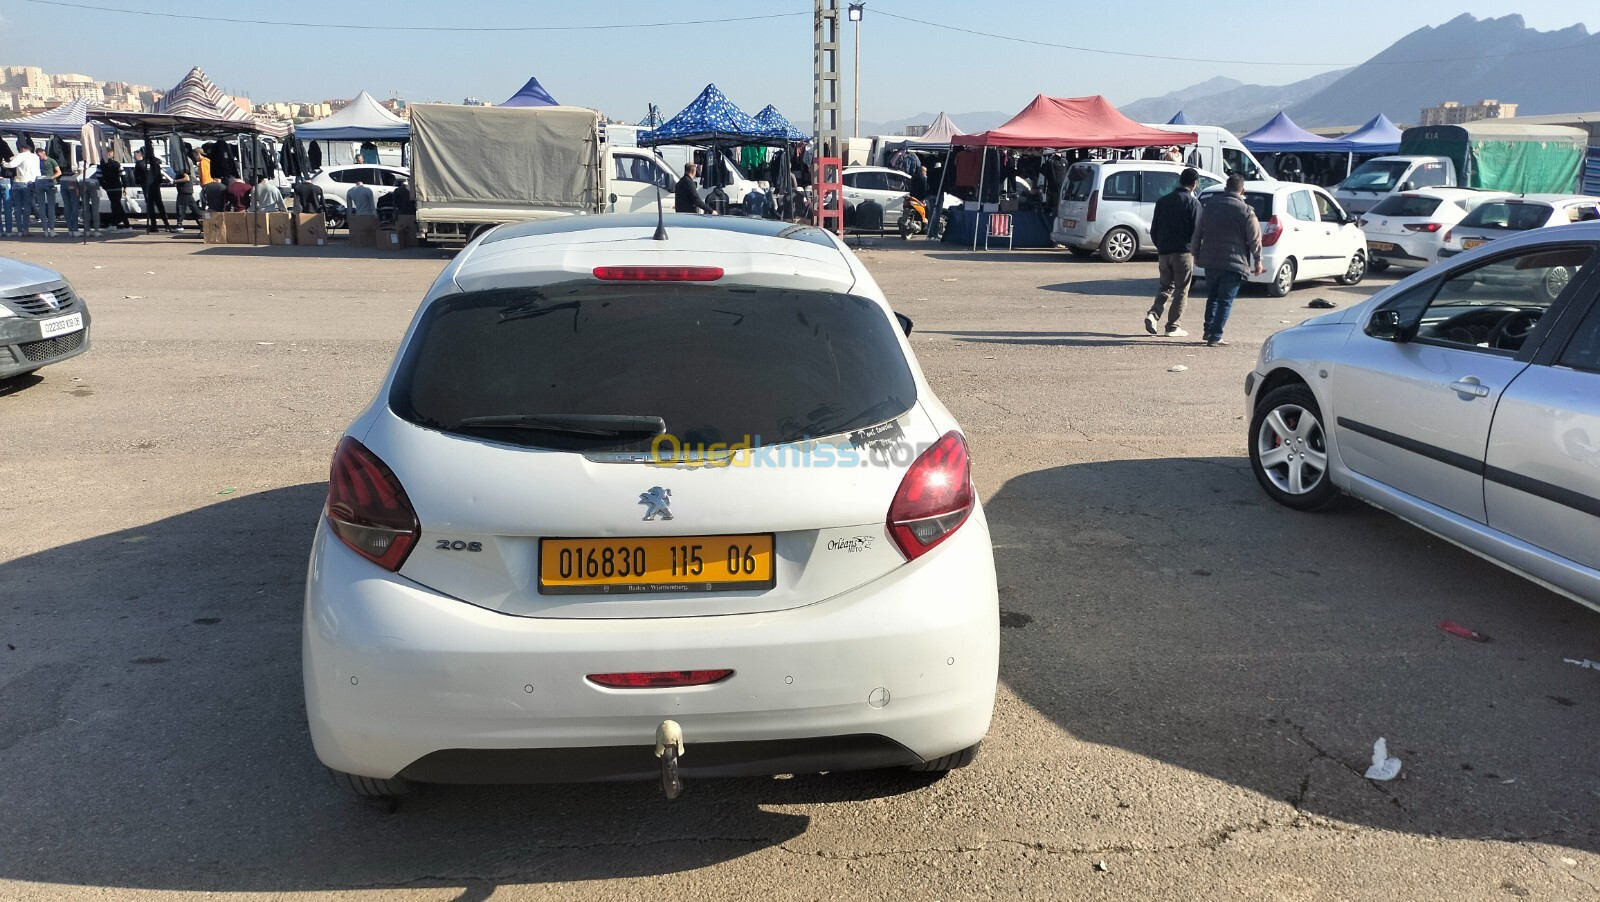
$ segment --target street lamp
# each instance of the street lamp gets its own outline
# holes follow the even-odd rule
[[[853,121],[852,137],[859,137],[859,93],[860,51],[860,25],[864,15],[865,2],[849,2],[847,13],[848,20],[854,23],[854,53],[855,57],[853,82],[854,88]]]

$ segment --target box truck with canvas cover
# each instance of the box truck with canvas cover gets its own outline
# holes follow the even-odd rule
[[[413,169],[418,221],[431,237],[470,237],[499,223],[601,213],[655,211],[659,195],[670,202],[674,179],[669,169],[650,151],[638,148],[611,148],[606,142],[602,118],[593,110],[570,107],[513,108],[420,104],[411,106]]]
[[[1398,155],[1380,156],[1360,165],[1334,189],[1336,199],[1348,212],[1366,213],[1389,194],[1429,187],[1458,187],[1525,194],[1572,194],[1578,190],[1587,136],[1583,129],[1500,120],[1475,122],[1451,126],[1418,126],[1403,131]]]

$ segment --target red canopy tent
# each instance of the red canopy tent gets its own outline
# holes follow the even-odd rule
[[[1075,98],[1054,98],[1040,94],[1018,114],[1001,126],[981,133],[954,136],[952,143],[963,146],[993,147],[1066,148],[1101,147],[1140,147],[1198,143],[1197,134],[1159,130],[1140,125],[1122,114],[1100,95]]]
[[[1124,148],[1194,144],[1198,142],[1197,134],[1149,128],[1126,117],[1100,95],[1074,98],[1055,98],[1040,94],[1018,114],[999,127],[981,133],[953,136],[952,151],[957,147],[980,148],[979,158],[986,157],[990,148],[1064,149],[1069,148]],[[979,229],[987,212],[983,202],[983,162],[979,159],[978,203],[972,236],[972,249],[976,249]]]

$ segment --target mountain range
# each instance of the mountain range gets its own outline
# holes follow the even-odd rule
[[[1481,19],[1465,13],[1441,25],[1418,28],[1359,66],[1282,86],[1249,85],[1221,77],[1159,97],[1147,98],[1122,106],[1122,112],[1139,121],[1164,122],[1181,109],[1196,123],[1219,124],[1238,132],[1255,129],[1282,108],[1301,126],[1358,126],[1380,112],[1400,124],[1417,123],[1421,109],[1451,100],[1469,104],[1488,98],[1518,104],[1518,116],[1600,110],[1600,35],[1591,35],[1582,24],[1554,31],[1529,29],[1520,15]]]

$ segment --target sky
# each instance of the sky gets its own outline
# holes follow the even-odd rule
[[[0,0],[0,65],[27,65],[167,89],[197,64],[225,91],[257,100],[311,101],[351,97],[363,89],[380,98],[456,102],[470,96],[498,104],[534,74],[561,103],[598,108],[613,118],[636,122],[653,102],[669,117],[712,81],[750,113],[771,102],[805,130],[811,119],[812,61],[811,0],[771,0],[697,4],[611,0],[598,4],[480,0],[338,3],[283,0],[259,4],[174,2],[170,0],[83,0],[83,5],[177,14],[312,23],[317,27],[235,24],[150,17],[17,0]],[[1281,84],[1361,62],[1418,27],[1440,24],[1464,12],[1483,18],[1520,13],[1531,27],[1550,31],[1578,24],[1600,30],[1600,4],[1592,0],[1542,0],[1514,3],[1467,0],[1337,0],[1331,3],[1241,2],[1209,5],[1186,0],[1127,0],[1114,4],[939,0],[868,0],[860,31],[861,119],[881,122],[928,112],[1018,111],[1038,92],[1062,97],[1104,93],[1115,105],[1172,91],[1222,74],[1248,83]],[[1232,61],[1202,62],[1132,58],[1015,43],[919,24],[895,16],[1032,40],[1117,51]],[[846,22],[842,58],[845,130],[850,128],[854,30]],[[656,27],[639,24],[747,16],[777,16],[753,21]],[[520,27],[630,25],[606,30],[530,31]],[[413,26],[413,31],[349,30],[328,25]],[[484,31],[437,31],[441,28],[488,28]]]

